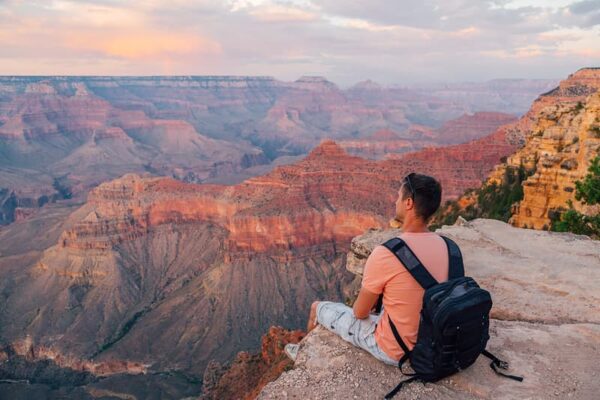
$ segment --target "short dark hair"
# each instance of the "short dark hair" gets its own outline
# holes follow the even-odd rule
[[[416,214],[425,221],[426,221],[436,212],[440,205],[441,201],[442,188],[440,183],[433,177],[421,174],[411,173],[406,176],[403,181],[402,192],[402,199],[412,196],[414,201]],[[412,193],[410,189],[412,186]]]

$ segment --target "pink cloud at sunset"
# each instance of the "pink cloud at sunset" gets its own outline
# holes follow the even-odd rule
[[[323,75],[343,85],[369,78],[385,83],[409,83],[431,79],[452,81],[520,77],[557,78],[581,67],[600,65],[600,1],[524,0],[483,2],[474,0],[440,1],[436,2],[381,0],[228,0],[172,1],[144,0],[121,1],[111,0],[57,0],[35,1],[0,0],[0,74],[44,74],[143,75],[166,74],[201,75],[272,75],[281,79],[294,79],[302,75]]]
[[[176,33],[152,31],[133,30],[133,31],[112,32],[100,34],[91,32],[80,34],[71,34],[65,35],[65,44],[72,49],[84,51],[95,51],[105,56],[132,59],[160,58],[162,56],[181,56],[201,54],[208,55],[216,55],[221,53],[222,49],[219,43],[197,35],[188,35],[181,33]]]

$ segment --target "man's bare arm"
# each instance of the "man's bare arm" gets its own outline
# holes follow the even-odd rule
[[[360,319],[364,319],[368,317],[371,310],[375,305],[379,297],[379,295],[370,292],[364,288],[361,288],[358,296],[354,303],[353,307],[353,311],[356,318]]]

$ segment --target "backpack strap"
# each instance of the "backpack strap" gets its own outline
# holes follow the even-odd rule
[[[422,379],[418,374],[414,373],[405,373],[402,368],[403,364],[409,359],[411,353],[401,337],[390,317],[388,314],[388,319],[394,336],[396,340],[403,350],[404,354],[400,359],[398,363],[398,367],[403,375],[407,376],[410,378],[400,382],[393,390],[391,390],[383,399],[392,399],[400,390],[405,384]]]
[[[420,380],[420,378],[416,376],[414,376],[406,380],[402,381],[391,391],[387,394],[385,395],[384,399],[389,400],[387,399],[392,399],[400,390],[403,386],[403,385],[411,382]]]
[[[512,375],[503,372],[498,369],[507,370],[509,366],[508,363],[499,359],[487,350],[483,350],[481,354],[490,359],[491,360],[490,367],[495,373],[501,376],[520,382],[522,382],[524,378],[520,376]]]
[[[390,250],[413,277],[424,289],[434,286],[438,283],[427,270],[411,249],[402,239],[395,237],[385,242],[383,246]],[[390,316],[388,314],[388,320],[394,336],[404,353],[398,363],[398,367],[403,374],[408,376],[412,374],[407,374],[402,370],[402,366],[406,360],[410,357],[410,350],[403,340]],[[402,382],[394,391],[390,392],[392,397],[402,387]]]
[[[410,351],[405,343],[401,337],[389,315],[388,316],[388,320],[394,336],[396,340],[402,349],[404,353],[398,362],[398,367],[403,375],[411,376],[415,374],[408,374],[403,371],[402,368],[403,365],[410,356],[411,351]]]
[[[401,263],[413,277],[421,286],[423,289],[427,289],[437,284],[439,284],[428,271],[407,244],[402,239],[395,237],[385,242],[383,246],[389,250],[399,259]]]
[[[452,240],[444,236],[440,235],[446,243],[448,249],[449,259],[449,265],[448,280],[457,278],[464,277],[464,267],[462,255],[460,249],[456,243]]]

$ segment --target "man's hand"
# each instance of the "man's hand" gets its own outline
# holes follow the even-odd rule
[[[357,319],[364,319],[368,317],[371,310],[377,302],[379,295],[370,292],[364,288],[361,288],[357,298],[353,306],[353,310],[354,314]]]

